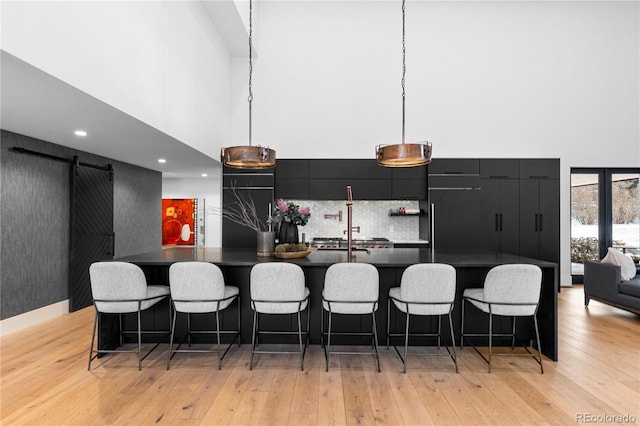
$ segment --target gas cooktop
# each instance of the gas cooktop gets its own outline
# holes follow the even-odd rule
[[[314,237],[310,243],[311,246],[320,249],[347,249],[347,239],[342,237]],[[389,239],[385,238],[363,237],[353,237],[352,242],[353,246],[357,248],[392,248],[393,244]]]

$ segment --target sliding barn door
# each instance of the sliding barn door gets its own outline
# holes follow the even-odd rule
[[[113,208],[113,171],[110,166],[106,168],[96,168],[89,166],[82,166],[77,160],[72,166],[71,193],[71,225],[69,279],[69,288],[70,312],[76,311],[93,304],[88,269],[93,262],[113,259],[114,251]]]

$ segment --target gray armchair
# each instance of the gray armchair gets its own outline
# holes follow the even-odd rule
[[[88,370],[90,370],[92,361],[101,354],[110,353],[136,353],[138,360],[138,369],[141,369],[142,360],[148,356],[158,345],[157,342],[143,357],[142,352],[142,335],[152,333],[166,333],[162,331],[146,331],[141,329],[141,313],[169,296],[171,290],[166,286],[148,285],[142,269],[136,265],[124,262],[111,261],[93,263],[89,268],[92,296],[94,301],[95,313],[91,344],[89,355]],[[95,348],[95,339],[101,316],[103,314],[119,314],[120,344],[123,345],[123,334],[137,334],[137,346],[135,350],[110,349],[103,349]],[[137,314],[137,329],[129,331],[122,330],[122,318],[123,314]]]

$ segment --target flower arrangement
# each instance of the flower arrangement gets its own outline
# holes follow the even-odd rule
[[[277,199],[276,205],[273,209],[273,221],[278,223],[283,222],[292,223],[296,225],[305,226],[309,220],[310,216],[311,216],[309,207],[301,207],[295,204],[291,201],[287,202],[282,199]]]

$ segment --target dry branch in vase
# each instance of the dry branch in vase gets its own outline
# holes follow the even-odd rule
[[[222,209],[222,216],[240,225],[248,227],[257,232],[266,231],[269,229],[267,224],[271,219],[270,217],[266,222],[259,218],[257,212],[254,201],[251,197],[244,197],[238,192],[236,187],[232,184],[230,188],[234,201],[227,205],[224,205]]]

